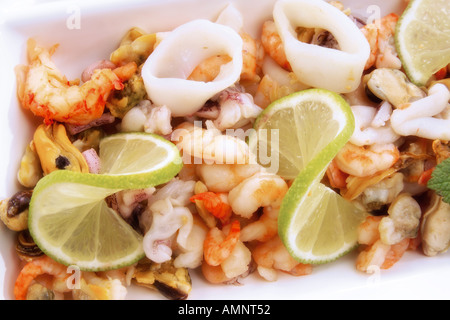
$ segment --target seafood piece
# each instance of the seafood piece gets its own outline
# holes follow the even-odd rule
[[[27,292],[26,299],[27,300],[64,300],[64,294],[50,289],[44,286],[39,283],[35,282],[30,285]]]
[[[121,122],[121,131],[129,132],[140,131],[162,135],[168,135],[172,132],[171,117],[171,110],[165,106],[153,106],[149,100],[143,100],[126,113]]]
[[[376,217],[372,216],[368,216],[364,222],[358,227],[358,243],[362,244],[362,248],[356,260],[356,269],[363,272],[372,273],[374,268],[383,269],[390,269],[394,264],[400,260],[403,255],[409,248],[411,239],[407,238],[393,245],[385,244],[380,238],[379,226],[382,218],[381,216]]]
[[[178,178],[174,178],[164,185],[158,188],[156,192],[152,195],[148,201],[148,205],[151,206],[155,202],[161,200],[169,199],[172,205],[181,207],[188,206],[190,202],[189,198],[193,195],[195,186],[195,181],[184,181]]]
[[[391,127],[389,120],[392,109],[391,105],[387,102],[384,102],[379,108],[378,110],[369,106],[351,106],[351,108],[355,118],[355,129],[353,134],[349,141],[353,144],[359,146],[378,144],[388,144],[393,143],[399,139],[400,137]]]
[[[18,191],[11,197],[7,199],[0,201],[0,218],[7,227],[11,230],[16,231],[20,231],[28,229],[28,209],[32,194],[32,191]]]
[[[27,188],[33,188],[41,178],[43,174],[39,157],[36,151],[35,145],[32,140],[27,146],[25,151],[21,159],[20,163],[20,167],[17,176],[19,183],[23,186]]]
[[[234,213],[245,218],[250,218],[259,207],[264,207],[271,206],[275,208],[280,207],[282,200],[288,189],[287,183],[280,177],[274,174],[262,172],[259,172],[244,180],[229,192],[228,199]]]
[[[249,266],[252,260],[251,251],[247,247],[242,241],[238,241],[235,247],[230,254],[220,265],[224,273],[227,278],[235,278],[244,274],[249,270]]]
[[[399,18],[397,14],[392,13],[379,19],[375,19],[373,23],[368,24],[361,28],[362,32],[367,39],[370,45],[370,55],[365,67],[366,70],[374,66],[377,68],[382,68],[401,69],[401,62],[397,54],[394,41],[395,27]]]
[[[162,263],[168,261],[172,258],[172,247],[174,246],[174,242],[183,249],[187,250],[187,241],[192,229],[193,219],[191,212],[186,207],[174,207],[169,198],[156,201],[149,206],[149,209],[152,214],[152,222],[150,228],[145,234],[143,241],[143,245],[146,256],[151,260],[157,263]]]
[[[74,300],[124,300],[127,293],[127,288],[121,279],[109,276],[101,276],[93,272],[83,272],[79,280],[79,286],[74,288],[72,291],[72,296]],[[122,270],[113,270],[114,271],[104,272],[110,274],[113,272],[118,273]]]
[[[197,211],[198,214],[204,222],[208,228],[211,228],[216,226],[217,222],[215,218],[206,208],[202,200],[194,200],[194,201]],[[207,187],[201,181],[197,181],[194,188],[194,193],[195,195],[204,193],[208,191]]]
[[[36,258],[45,255],[36,244],[30,234],[28,230],[23,230],[18,233],[17,237],[16,252],[21,260],[28,262]]]
[[[140,74],[134,72],[127,80],[123,82],[123,89],[114,91],[108,98],[106,105],[107,108],[114,117],[119,118],[123,118],[127,112],[135,106],[141,101],[146,98],[146,94],[147,95],[143,80]]]
[[[309,264],[302,264],[293,259],[277,235],[268,241],[258,244],[252,251],[252,256],[256,263],[258,273],[264,278],[269,281],[274,281],[277,277],[276,273],[271,271],[279,270],[295,276],[307,275],[312,273],[312,266]]]
[[[219,107],[219,113],[217,118],[213,121],[214,125],[218,130],[223,131],[227,129],[236,129],[253,122],[262,111],[262,109],[254,103],[252,95],[243,91],[236,87],[230,87],[219,93],[217,100]]]
[[[178,268],[173,265],[173,261],[168,261],[161,264],[154,263],[144,259],[139,262],[134,273],[133,278],[138,285],[157,290],[168,299],[175,300],[183,300],[187,298],[192,288],[192,282],[188,270],[185,268]]]
[[[150,188],[142,189],[122,190],[115,194],[117,203],[117,210],[124,219],[130,218],[137,207],[140,203],[144,201],[149,199],[151,195],[157,190],[153,187],[148,187]]]
[[[192,163],[190,157],[194,157],[194,163],[199,164],[203,162],[209,164],[246,164],[255,161],[251,156],[248,145],[244,141],[237,137],[230,135],[223,134],[216,128],[211,120],[205,121],[206,129],[197,126],[186,121],[174,129],[171,136],[171,141],[175,143],[179,150],[183,152],[183,163]]]
[[[83,72],[81,76],[81,80],[82,82],[86,82],[90,80],[91,79],[93,74],[96,69],[110,69],[112,70],[116,68],[115,64],[108,60],[101,60],[96,62],[95,62],[88,66]]]
[[[434,153],[436,156],[436,160],[437,164],[441,163],[441,162],[450,157],[450,143],[446,141],[444,141],[437,139],[439,140],[434,140],[432,144],[432,149]]]
[[[273,16],[277,30],[282,40],[285,53],[293,71],[301,82],[314,87],[319,87],[342,93],[354,91],[359,86],[364,68],[370,53],[370,48],[367,40],[350,18],[336,7],[327,3],[308,0],[297,1],[289,0],[277,1],[274,7]],[[337,50],[298,41],[292,30],[299,26],[311,28],[312,27],[328,30],[336,39],[341,50]]]
[[[395,132],[403,136],[411,135],[433,140],[439,139],[442,140],[450,140],[450,131],[448,130],[450,123],[450,109],[449,104],[450,96],[450,92],[448,88],[442,84],[438,83],[430,88],[426,97],[411,103],[405,104],[393,111],[391,118],[391,125]]]
[[[81,125],[65,124],[66,129],[69,134],[73,136],[88,130],[98,128],[96,129],[100,130],[102,129],[97,127],[99,127],[111,124],[115,121],[115,117],[108,112],[104,112],[100,117],[101,118],[96,119],[85,125]]]
[[[201,200],[206,210],[207,210],[215,217],[219,219],[223,224],[227,223],[230,218],[232,214],[232,210],[230,205],[228,203],[228,199],[227,194],[223,193],[216,193],[209,191],[205,192],[196,194],[190,198],[190,201],[195,203],[197,200]]]
[[[232,222],[231,221],[229,233],[225,235],[223,231],[216,227],[210,229],[207,234],[205,239],[203,248],[204,250],[204,258],[206,263],[212,266],[218,266],[228,258],[236,246],[239,240],[240,228],[240,222],[236,220]]]
[[[413,238],[417,237],[418,233],[421,215],[422,214],[420,206],[412,196],[406,193],[402,193],[389,205],[388,212],[389,216],[381,219],[379,226],[380,238],[383,243],[391,245],[397,244],[406,238]]]
[[[200,109],[205,103],[209,99],[219,92],[232,85],[239,79],[243,65],[242,56],[243,40],[232,28],[202,19],[192,21],[182,25],[174,30],[161,41],[143,65],[141,73],[150,100],[157,105],[166,105],[171,111],[173,116],[186,116],[191,115]],[[218,54],[227,54],[232,60],[221,67],[219,75],[213,81],[207,82],[187,80],[187,78],[201,61]],[[177,90],[173,91],[174,86]]]
[[[151,34],[146,34],[144,30],[134,27],[129,30],[122,39],[119,46],[115,51],[111,53],[110,60],[118,66],[125,65],[130,62],[135,62],[138,66],[145,62],[145,61],[152,52],[157,41],[157,35],[153,33]]]
[[[360,196],[361,202],[368,211],[380,210],[384,206],[393,202],[394,200],[402,191],[404,187],[404,176],[401,172],[397,172],[392,175],[387,177],[382,180],[370,186],[367,186],[361,194]]]
[[[375,144],[368,146],[357,146],[351,143],[347,143],[338,153],[335,158],[336,164],[340,170],[354,176],[361,177],[369,176],[381,171],[386,170],[393,166],[399,158],[400,154],[398,148],[393,144]]]
[[[261,42],[264,49],[267,55],[271,57],[275,62],[285,70],[292,71],[290,64],[286,57],[282,40],[279,34],[274,21],[268,20],[263,23],[261,35]]]
[[[232,58],[228,55],[218,54],[205,59],[196,66],[192,72],[188,77],[187,80],[207,82],[213,81],[219,74],[222,66],[230,62],[231,62]]]
[[[440,253],[446,252],[450,246],[450,205],[442,201],[442,197],[433,192],[431,198],[429,207],[425,210],[421,224],[421,228],[422,246],[424,254],[428,256],[434,256]]]
[[[92,128],[85,130],[78,134],[76,139],[77,140],[73,141],[73,145],[81,152],[94,148],[98,153],[99,151],[99,144],[101,139],[105,136],[105,132],[100,128]]]
[[[34,259],[27,263],[20,272],[16,280],[14,288],[14,295],[16,300],[26,300],[29,287],[37,277],[44,274],[48,274],[54,278],[52,285],[54,291],[57,286],[59,292],[69,291],[69,290],[66,284],[66,279],[68,278],[67,267],[53,260],[46,256],[40,258]]]
[[[71,142],[67,135],[66,130],[64,125],[59,123],[55,123],[52,125],[41,124],[35,131],[33,139],[37,154],[38,154],[44,175],[46,175],[53,171],[62,169],[85,173],[89,172],[89,167],[85,159],[81,153]]]
[[[270,239],[278,233],[278,219],[279,207],[274,207],[269,206],[263,208],[263,213],[257,221],[251,222],[242,228],[240,235],[240,241],[245,242],[256,240],[264,242]]]
[[[27,43],[29,65],[16,68],[18,84],[18,97],[23,107],[30,110],[36,115],[44,118],[44,121],[48,124],[53,121],[57,121],[75,124],[85,124],[100,117],[104,111],[105,103],[110,93],[114,90],[120,90],[123,88],[122,79],[113,71],[109,69],[99,69],[95,70],[90,80],[78,87],[78,81],[68,81],[51,60],[51,56],[55,51],[57,46],[53,46],[50,50],[37,46],[35,40],[31,39]]]
[[[356,261],[356,268],[357,270],[369,273],[373,272],[374,268],[384,269],[388,269],[392,267],[395,263],[399,261],[403,255],[409,248],[410,239],[407,238],[394,245],[388,245],[384,243],[379,239],[374,243],[370,246],[368,246],[362,251],[359,254]]]
[[[201,219],[194,215],[193,218],[193,224],[192,229],[188,237],[185,249],[175,252],[176,257],[173,262],[175,267],[180,268],[182,267],[187,268],[191,268],[193,269],[198,267],[202,264],[203,256],[203,244],[207,234],[208,228]]]
[[[384,68],[376,69],[362,79],[367,92],[384,101],[388,101],[390,103],[396,108],[400,108],[403,104],[412,102],[425,97],[425,92],[410,82],[407,78],[406,74],[399,70]]]
[[[196,171],[199,177],[209,191],[216,192],[228,192],[245,179],[262,170],[262,168],[257,164],[200,164],[196,166]]]

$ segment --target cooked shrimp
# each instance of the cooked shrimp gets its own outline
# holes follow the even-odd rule
[[[226,55],[215,55],[204,60],[198,65],[194,69],[187,79],[189,80],[198,81],[208,82],[213,81],[217,77],[220,72],[221,66],[227,64],[232,60],[230,56]]]
[[[278,218],[279,208],[274,208],[269,206],[263,208],[263,213],[260,218],[256,221],[250,223],[241,229],[240,240],[244,242],[256,240],[263,242],[269,240],[278,233],[278,223],[277,225]]]
[[[216,193],[209,191],[208,192],[200,193],[195,195],[190,198],[190,201],[195,203],[195,200],[199,200],[202,201],[205,207],[211,214],[217,218],[219,218],[222,223],[226,223],[229,219],[231,217],[232,211],[231,207],[228,203],[227,194],[223,193]]]
[[[67,267],[57,262],[46,256],[45,257],[37,259],[32,260],[25,265],[20,272],[18,277],[15,283],[14,290],[15,300],[27,300],[27,295],[28,289],[32,283],[38,276],[46,274],[53,276],[55,281],[61,282],[65,281],[69,275],[67,271]],[[67,287],[66,285],[66,289],[69,290]]]
[[[357,270],[366,272],[370,272],[372,266],[378,267],[381,269],[387,269],[391,268],[394,264],[400,260],[404,253],[409,249],[410,239],[407,238],[394,245],[388,245],[384,243],[380,240],[378,240],[372,245],[367,247],[364,251],[360,252],[357,258],[356,262],[356,266]]]
[[[281,38],[278,33],[274,21],[269,20],[263,23],[261,38],[262,45],[266,53],[282,67],[288,71],[292,71],[290,64],[287,59],[286,56]]]
[[[331,187],[333,188],[337,188],[342,189],[346,188],[347,184],[346,180],[348,176],[348,174],[340,170],[336,164],[336,162],[333,158],[333,160],[329,165],[327,168],[326,173],[329,182]]]
[[[216,227],[210,229],[205,239],[204,244],[204,258],[207,263],[212,266],[217,266],[227,259],[236,246],[237,242],[239,241],[240,231],[240,222],[236,220],[231,223],[231,227],[229,232],[227,236],[224,235],[223,231]]]
[[[222,268],[220,265],[214,266],[212,266],[204,261],[203,262],[201,266],[201,270],[203,275],[207,281],[213,284],[225,283],[231,280],[231,278],[227,277]]]
[[[280,177],[274,174],[259,172],[243,181],[229,192],[228,199],[234,213],[245,218],[250,218],[254,212],[256,212],[259,207],[264,207],[271,206],[275,208],[280,207],[282,200],[288,189],[287,183]]]
[[[381,171],[389,169],[396,163],[400,156],[399,149],[393,144],[375,144],[368,146],[357,146],[351,143],[347,143],[340,151],[335,158],[336,164],[340,170],[354,176],[361,177],[369,176]]]
[[[257,270],[262,269],[263,272],[273,269],[289,273],[296,276],[307,275],[312,272],[312,266],[308,264],[303,264],[298,262],[291,256],[278,236],[276,236],[271,239],[256,246],[252,251],[252,255],[257,265]]]
[[[259,75],[261,71],[263,58],[264,58],[264,49],[259,41],[257,41],[253,38],[247,33],[241,32],[240,34],[243,41],[243,67],[241,73],[240,80],[253,82],[257,82],[260,78]]]
[[[228,192],[245,179],[251,176],[262,169],[258,164],[200,164],[196,166],[196,173],[206,186],[208,190],[215,192]]]
[[[183,153],[183,163],[191,163],[190,157],[194,157],[194,163],[202,163],[203,160],[205,163],[228,164],[245,164],[253,161],[247,144],[239,138],[231,135],[222,134],[214,125],[211,120],[206,120],[206,129],[198,127],[191,123],[185,122],[180,125],[172,132],[171,139]]]
[[[368,216],[364,222],[358,227],[358,243],[367,246],[359,254],[356,261],[356,269],[362,271],[367,272],[371,272],[373,266],[382,269],[387,269],[393,266],[397,262],[398,262],[403,255],[410,246],[411,238],[406,238],[399,242],[393,245],[390,245],[383,242],[380,237],[379,226],[383,216]]]
[[[121,90],[123,87],[122,80],[115,72],[110,69],[98,69],[93,72],[91,79],[80,86],[77,85],[79,81],[68,81],[64,75],[59,71],[51,60],[51,56],[56,49],[56,45],[49,50],[37,46],[34,40],[30,39],[28,42],[28,48],[29,66],[21,66],[16,69],[18,77],[18,96],[22,106],[26,109],[30,109],[35,115],[43,117],[46,123],[57,121],[73,124],[86,124],[100,117],[103,113],[106,101],[110,93],[114,90]]]
[[[398,20],[398,15],[392,13],[363,27],[361,30],[370,44],[370,55],[365,67],[366,70],[375,65],[378,68],[384,68],[401,69],[401,62],[397,55],[394,42],[394,36],[396,24]]]

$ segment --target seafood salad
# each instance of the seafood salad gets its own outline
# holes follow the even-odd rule
[[[22,109],[38,123],[18,165],[17,179],[21,189],[0,201],[0,217],[3,224],[16,235],[20,267],[12,294],[16,300],[105,300],[126,299],[130,286],[145,287],[168,299],[187,299],[195,287],[190,274],[195,271],[211,286],[245,285],[245,277],[257,277],[269,282],[277,281],[281,274],[297,277],[311,277],[316,267],[314,263],[295,259],[279,235],[278,216],[294,179],[259,163],[243,132],[252,129],[259,116],[275,102],[301,91],[318,88],[336,93],[345,100],[354,119],[354,133],[325,169],[321,182],[366,214],[356,229],[354,270],[367,276],[377,270],[388,272],[410,251],[417,251],[426,258],[444,254],[450,246],[450,205],[440,193],[430,188],[428,183],[438,165],[450,157],[450,64],[435,72],[425,85],[414,84],[407,74],[394,42],[401,13],[390,13],[369,21],[339,1],[307,0],[274,0],[272,16],[261,23],[257,36],[247,31],[244,16],[235,5],[229,4],[213,19],[194,19],[169,30],[154,31],[135,26],[117,37],[117,46],[110,54],[80,70],[80,79],[68,79],[53,59],[59,54],[59,44],[47,47],[31,37],[26,44],[27,62],[16,66],[17,96]],[[67,268],[76,268],[76,263],[68,265],[55,252],[40,246],[43,242],[30,228],[31,203],[41,182],[56,172],[65,171],[102,178],[104,164],[100,147],[107,138],[135,134],[149,135],[177,148],[182,164],[178,172],[158,184],[131,188],[119,187],[106,194],[102,202],[133,231],[142,251],[140,258],[113,268],[81,268],[74,279]]]

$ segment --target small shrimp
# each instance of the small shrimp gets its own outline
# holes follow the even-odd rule
[[[277,225],[278,218],[279,208],[274,208],[269,206],[263,208],[263,213],[260,218],[256,221],[250,223],[241,229],[240,239],[242,242],[246,242],[256,240],[264,242],[270,239],[278,233],[278,223]]]
[[[394,42],[394,36],[396,24],[399,18],[397,14],[392,13],[363,27],[361,30],[368,41],[370,46],[370,55],[365,67],[365,71],[373,66],[377,68],[384,68],[401,69],[401,62],[397,55]]]
[[[298,262],[291,256],[278,236],[276,236],[271,239],[256,246],[252,251],[252,255],[257,265],[257,269],[260,275],[267,274],[269,270],[279,270],[296,276],[307,275],[312,272],[312,266],[309,264],[303,264]],[[269,280],[274,280],[273,278]]]
[[[216,227],[210,229],[205,239],[204,244],[204,258],[207,263],[212,266],[217,266],[227,259],[236,246],[237,242],[239,241],[240,231],[240,222],[236,220],[231,223],[231,227],[229,232],[227,236],[224,235],[223,231]]]
[[[217,284],[229,282],[232,278],[227,277],[222,268],[220,265],[214,266],[212,266],[204,261],[203,261],[201,266],[201,270],[203,275],[207,281],[213,284]]]
[[[259,74],[260,74],[262,66],[262,62],[265,54],[264,49],[259,41],[257,41],[251,37],[248,33],[242,32],[240,34],[243,41],[243,67],[241,73],[240,80],[243,81],[258,82],[260,78]]]
[[[346,188],[347,184],[346,180],[348,176],[348,174],[340,170],[336,164],[336,160],[333,160],[329,165],[327,168],[326,173],[329,182],[331,187],[333,188],[337,188],[342,189]]]
[[[259,207],[264,207],[271,206],[275,208],[280,207],[282,200],[288,189],[287,183],[280,177],[274,174],[259,172],[243,181],[229,192],[228,199],[234,213],[245,218],[250,218]]]
[[[340,151],[335,158],[336,164],[340,170],[353,176],[362,177],[370,176],[380,171],[386,170],[390,168],[399,160],[400,156],[398,148],[393,144],[375,144],[368,146],[357,146],[351,143],[347,143]]]
[[[43,117],[46,124],[58,121],[73,124],[86,124],[100,117],[103,113],[107,98],[113,90],[121,90],[124,86],[121,79],[115,72],[110,69],[98,69],[93,72],[91,79],[80,86],[78,86],[79,81],[68,81],[64,75],[59,71],[51,60],[51,56],[58,46],[54,46],[49,50],[37,46],[34,40],[30,39],[28,42],[28,54],[30,62],[28,66],[19,66],[16,70],[18,82],[18,97],[23,107],[32,111],[35,115]]]
[[[22,269],[15,283],[14,290],[14,295],[16,300],[27,300],[27,295],[28,289],[32,283],[38,276],[46,274],[53,276],[55,281],[62,282],[68,278],[67,267],[57,262],[46,256],[45,257],[33,260],[27,263]],[[67,287],[66,285],[66,289],[69,290]]]
[[[282,67],[288,71],[292,71],[290,64],[287,59],[284,48],[281,38],[278,33],[274,21],[269,20],[264,23],[262,28],[261,41],[262,45],[266,53]]]
[[[228,192],[245,179],[251,176],[262,169],[258,164],[235,164],[237,165],[229,164],[201,164],[196,166],[196,173],[209,190],[213,192]]]
[[[410,247],[412,239],[406,238],[396,244],[390,245],[383,242],[380,237],[379,225],[383,217],[381,216],[368,216],[365,221],[360,224],[358,228],[358,243],[366,247],[359,253],[356,262],[356,266],[357,270],[369,273],[373,272],[373,268],[388,269],[398,262],[403,255]]]
[[[219,75],[221,66],[227,64],[232,60],[230,56],[226,55],[216,55],[208,58],[204,60],[198,65],[194,69],[187,79],[190,80],[196,81],[211,82]]]
[[[205,122],[207,129],[198,127],[191,123],[185,122],[180,125],[172,132],[171,139],[176,145],[179,150],[183,152],[183,163],[192,163],[190,157],[194,157],[194,161],[204,161],[205,163],[228,164],[246,164],[253,160],[248,146],[244,141],[237,137],[230,135],[223,134],[216,128],[210,119]],[[193,163],[198,164],[198,162]]]
[[[227,196],[225,193],[216,193],[209,191],[201,193],[195,195],[190,198],[190,201],[195,203],[196,199],[202,201],[205,207],[211,214],[217,218],[219,218],[222,223],[226,223],[229,219],[231,217],[232,211],[231,207],[228,203]]]
[[[387,269],[391,268],[394,264],[400,260],[404,253],[408,250],[410,244],[410,240],[411,239],[407,238],[394,245],[388,245],[384,243],[379,239],[373,244],[361,252],[359,254],[356,261],[356,266],[357,270],[367,272],[369,273],[372,272],[374,267],[377,267],[381,269]]]

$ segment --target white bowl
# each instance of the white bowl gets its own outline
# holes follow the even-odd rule
[[[128,29],[135,26],[140,27],[149,32],[168,31],[181,24],[196,18],[216,19],[220,11],[231,1],[244,15],[244,29],[254,36],[258,36],[262,21],[270,19],[274,0],[171,0],[83,1],[38,2],[34,1],[12,1],[8,8],[3,5],[0,15],[0,67],[0,96],[2,102],[0,112],[1,151],[5,154],[0,159],[0,199],[7,198],[20,188],[16,179],[16,175],[20,158],[34,131],[37,121],[27,112],[21,109],[17,101],[14,68],[17,64],[26,62],[26,40],[32,36],[40,45],[49,46],[60,43],[53,60],[70,79],[79,78],[84,67],[97,60],[108,58]],[[242,280],[242,286],[209,285],[199,274],[198,270],[192,272],[193,286],[189,299],[410,299],[450,299],[450,278],[448,274],[450,257],[447,253],[430,259],[418,252],[409,252],[391,269],[370,275],[357,272],[354,266],[355,252],[333,263],[315,267],[311,275],[303,277],[294,277],[282,274],[277,282],[267,282],[254,275]],[[13,299],[13,286],[19,270],[14,248],[14,234],[0,223],[0,299]],[[392,12],[399,12],[404,5],[404,0],[389,1],[377,0],[343,0],[344,4],[352,8],[355,15],[366,18],[377,13],[377,8],[381,8],[382,15]],[[131,287],[129,291],[128,299],[164,299],[161,295],[143,288]]]

